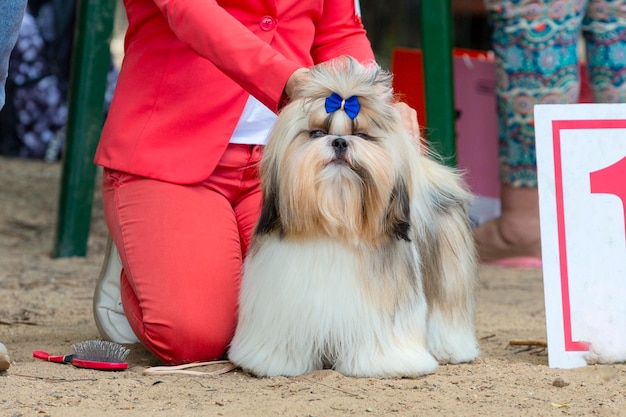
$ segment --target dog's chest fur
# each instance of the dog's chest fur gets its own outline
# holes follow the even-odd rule
[[[415,303],[421,292],[421,281],[417,267],[415,250],[411,243],[397,239],[390,240],[388,244],[375,248],[353,246],[328,238],[321,238],[306,240],[281,239],[275,233],[262,238],[262,243],[254,248],[255,256],[250,258],[245,268],[254,270],[254,275],[248,278],[248,291],[260,298],[267,296],[269,310],[278,305],[285,311],[292,311],[308,323],[309,329],[302,329],[303,333],[315,334],[315,338],[332,341],[336,334],[344,335],[363,331],[354,329],[359,326],[370,326],[376,322],[385,322],[392,326],[397,314]]]

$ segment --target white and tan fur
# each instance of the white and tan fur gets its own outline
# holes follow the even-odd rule
[[[240,298],[238,326],[229,351],[229,360],[257,376],[298,375],[328,366],[346,375],[365,377],[413,377],[430,373],[441,363],[459,363],[474,360],[480,353],[473,326],[477,280],[476,255],[466,212],[469,193],[455,172],[421,153],[419,143],[408,135],[394,106],[390,74],[375,65],[364,66],[346,57],[312,68],[310,81],[280,114],[264,154],[261,167],[261,179],[264,197],[262,211],[244,267]],[[326,113],[323,102],[333,91],[345,98],[356,95],[362,108],[354,121],[342,110]]]

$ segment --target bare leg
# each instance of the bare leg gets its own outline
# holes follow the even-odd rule
[[[474,238],[477,244],[479,254],[481,261],[492,261],[511,257],[522,256],[541,257],[540,226],[539,219],[538,188],[517,188],[507,185],[503,185],[501,191],[502,213],[500,217],[488,221],[480,225],[473,230]]]
[[[522,6],[523,2],[516,0],[489,0],[485,3],[493,29],[492,43],[496,58],[496,96],[498,113],[501,192],[502,215],[476,228],[474,234],[481,261],[491,261],[514,257],[529,257],[540,258],[541,254],[533,106],[541,103],[561,104],[578,102],[580,84],[577,51],[583,17],[587,7],[579,7],[578,2],[563,2],[560,15],[552,14],[554,1],[535,1],[532,8]],[[560,58],[548,61],[547,56]]]

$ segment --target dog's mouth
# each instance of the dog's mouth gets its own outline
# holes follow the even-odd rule
[[[334,165],[349,166],[349,164],[346,158],[346,155],[344,154],[340,155],[335,155],[328,163]]]

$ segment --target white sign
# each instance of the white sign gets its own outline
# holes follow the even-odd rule
[[[569,368],[584,366],[588,363],[613,363],[626,361],[626,104],[571,104],[567,105],[535,105],[535,122],[541,225],[543,269],[549,360],[550,367]]]

